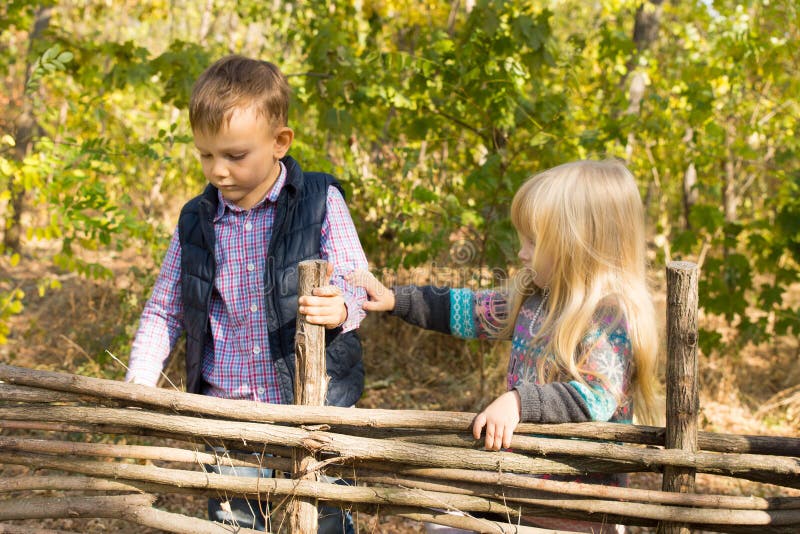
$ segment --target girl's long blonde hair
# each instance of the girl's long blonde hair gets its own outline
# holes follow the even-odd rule
[[[544,382],[551,382],[567,375],[583,382],[582,367],[591,348],[580,346],[597,309],[609,305],[618,309],[621,321],[626,321],[631,342],[635,368],[632,384],[635,411],[638,420],[648,424],[656,421],[655,399],[658,340],[654,308],[647,281],[646,267],[644,213],[641,198],[633,176],[620,161],[602,161],[581,161],[564,164],[535,175],[523,184],[514,197],[511,209],[511,219],[518,232],[535,243],[530,267],[534,272],[550,272],[550,279],[545,283],[549,301],[538,339],[546,342],[545,351],[556,358],[541,358],[538,371]],[[511,331],[525,299],[537,289],[532,276],[523,274],[512,280],[507,328]]]

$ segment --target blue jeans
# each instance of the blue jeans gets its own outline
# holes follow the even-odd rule
[[[256,499],[235,498],[225,501],[214,498],[208,498],[208,513],[209,519],[216,522],[230,524],[245,528],[266,531],[269,520],[269,502]],[[323,505],[319,507],[318,534],[355,534],[352,517],[350,513],[337,507]],[[221,465],[205,465],[207,472],[225,475],[259,478],[272,478],[274,474],[272,469],[252,467],[244,467]],[[345,480],[322,476],[322,480],[344,485],[348,485]],[[215,448],[217,455],[223,458],[226,451],[219,448]],[[257,458],[258,454],[252,453]]]

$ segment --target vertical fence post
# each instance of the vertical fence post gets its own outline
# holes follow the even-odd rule
[[[667,318],[666,421],[665,447],[693,452],[697,452],[697,425],[699,402],[697,379],[698,297],[698,273],[696,264],[688,262],[670,262],[667,267]],[[662,490],[684,493],[694,492],[696,470],[691,468],[665,466],[662,481]],[[658,529],[659,534],[688,534],[691,530],[684,524],[669,522],[661,522]]]
[[[325,351],[325,330],[323,326],[307,323],[304,315],[298,313],[295,346],[296,367],[295,376],[295,404],[320,406],[324,405],[328,380],[326,372]],[[290,504],[290,532],[304,534],[316,534],[318,525],[317,499],[295,497]],[[299,262],[298,296],[310,295],[313,289],[327,283],[326,262],[319,259]],[[293,450],[292,467],[293,477],[300,480],[317,480],[316,472],[305,473],[308,467],[316,461],[313,452],[298,448]]]

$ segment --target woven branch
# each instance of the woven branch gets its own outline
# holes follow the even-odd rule
[[[519,441],[528,449],[543,455],[568,455],[557,459],[543,460],[508,452],[492,452],[367,438],[260,423],[245,423],[218,420],[212,421],[184,416],[175,416],[137,410],[56,406],[0,408],[0,419],[23,420],[39,419],[63,422],[79,420],[95,424],[125,424],[167,432],[176,432],[197,437],[241,440],[245,442],[305,447],[312,443],[321,452],[333,453],[345,458],[368,460],[382,460],[434,467],[465,468],[520,473],[558,473],[558,468],[541,471],[543,461],[562,466],[567,465],[594,472],[646,471],[662,465],[690,467],[700,472],[732,476],[800,488],[800,463],[797,459],[758,455],[739,455],[720,453],[689,453],[684,451],[649,449],[607,443],[520,436]]]
[[[25,465],[37,468],[57,469],[100,477],[149,482],[208,492],[219,492],[268,498],[281,495],[297,495],[338,502],[426,507],[468,511],[507,514],[512,517],[531,513],[541,515],[542,508],[555,516],[564,515],[575,516],[574,512],[581,512],[586,519],[601,521],[605,516],[652,519],[666,519],[699,525],[705,524],[726,525],[768,525],[775,526],[800,525],[800,510],[782,510],[772,511],[750,510],[706,509],[618,502],[596,499],[525,499],[525,505],[510,506],[498,500],[471,495],[411,488],[358,487],[300,480],[248,478],[129,464],[76,460],[21,453],[11,454],[0,452],[0,462]],[[513,502],[503,496],[503,491],[498,489],[498,494],[506,502]]]
[[[193,413],[230,420],[276,423],[341,425],[374,428],[412,428],[434,430],[468,431],[475,413],[407,410],[395,410],[277,405],[213,398],[95,378],[45,371],[35,370],[0,364],[0,380],[30,387],[97,397],[97,404],[119,401],[143,406],[160,407],[172,413]],[[593,439],[663,446],[665,428],[596,422],[595,423],[539,424],[522,423],[517,428],[516,434],[532,434]],[[724,452],[762,454],[800,457],[800,438],[722,434],[707,432],[698,432],[698,445],[701,450]],[[6,385],[0,384],[0,399],[4,398]]]

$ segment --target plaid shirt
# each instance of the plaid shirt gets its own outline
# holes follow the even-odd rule
[[[271,239],[277,198],[286,181],[286,170],[281,162],[281,173],[272,189],[263,200],[246,211],[224,200],[221,193],[219,207],[214,219],[216,242],[215,254],[217,269],[210,309],[210,322],[213,344],[206,347],[202,364],[202,377],[209,387],[202,393],[219,397],[274,403],[291,400],[281,398],[270,350],[265,309],[264,280],[267,259],[265,252]],[[180,246],[176,227],[151,297],[144,308],[132,348],[126,380],[155,386],[165,362],[183,330],[183,305],[180,286]],[[363,289],[351,287],[342,277],[356,269],[367,269],[368,265],[351,218],[341,193],[334,187],[329,187],[326,205],[327,211],[320,235],[321,257],[335,265],[331,283],[342,289],[349,316],[342,326],[344,331],[356,329],[365,315],[361,306],[366,297]]]

